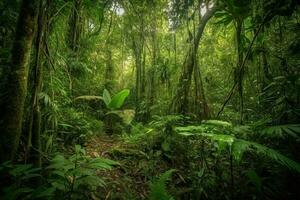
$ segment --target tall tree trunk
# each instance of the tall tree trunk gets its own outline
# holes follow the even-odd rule
[[[208,119],[210,116],[208,104],[206,100],[205,95],[202,79],[200,68],[198,60],[198,56],[197,55],[193,58],[195,59],[194,64],[194,72],[195,92],[195,106],[194,110],[196,115],[197,115],[199,121],[203,120],[204,119]],[[193,37],[195,37],[195,20],[193,20]],[[199,9],[199,22],[201,19],[201,9]],[[199,0],[198,5],[198,7],[201,7],[201,3]],[[205,7],[208,9],[208,6]],[[196,48],[196,46],[193,47]]]
[[[207,101],[205,95],[202,79],[199,65],[197,61],[196,62],[194,69],[195,90],[196,95],[195,96],[196,108],[195,110],[197,115],[200,120],[204,120],[209,118],[210,117],[210,113]]]
[[[82,0],[73,0],[73,5],[70,16],[69,15],[69,20],[67,36],[67,44],[71,50],[71,54],[74,59],[77,60],[78,58],[79,43],[82,33],[83,26],[82,11]],[[71,65],[67,67],[67,71],[69,78],[69,91],[71,95],[72,97],[73,95],[73,86],[74,88],[73,82],[74,84],[72,73],[72,67]]]
[[[38,10],[39,0],[23,0],[16,30],[16,36],[12,51],[11,66],[8,73],[6,97],[1,109],[1,125],[0,132],[1,134],[0,139],[2,143],[0,153],[2,161],[14,159],[18,148],[22,127],[24,108],[24,104],[27,92],[28,66],[30,58],[31,50],[36,27],[36,21],[38,14]]]
[[[45,12],[49,5],[47,5],[41,1],[40,3],[38,19],[38,25],[36,37],[35,50],[35,60],[33,68],[34,74],[32,94],[30,104],[31,102],[31,110],[29,118],[28,138],[27,151],[28,156],[28,160],[32,163],[37,167],[41,167],[41,143],[40,139],[41,121],[41,115],[39,103],[38,99],[38,95],[40,92],[42,84],[42,77],[43,71],[42,60],[43,58],[41,53],[44,47],[45,28],[47,23],[46,18]]]
[[[188,95],[190,87],[192,74],[195,64],[195,57],[197,54],[197,52],[199,44],[201,38],[205,27],[210,18],[214,15],[217,10],[216,6],[206,12],[206,13],[202,18],[197,28],[197,32],[195,37],[191,42],[183,65],[183,69],[180,77],[175,96],[173,98],[171,105],[171,109],[173,113],[187,114],[188,110]]]
[[[113,12],[111,12],[111,14],[108,31],[107,36],[105,43],[106,64],[105,73],[105,88],[109,90],[110,91],[112,91],[114,87],[114,66],[112,56],[112,52],[111,47],[112,49],[111,42],[111,35],[113,31]]]
[[[144,100],[144,95],[145,85],[144,81],[145,76],[144,72],[145,68],[145,55],[144,50],[145,46],[144,33],[144,21],[142,17],[139,27],[140,25],[137,38],[134,37],[132,38],[134,55],[135,59],[136,75],[136,89],[135,87],[136,97],[135,101],[136,105],[136,120],[139,121],[144,121],[145,119],[145,113],[142,113],[142,103]]]
[[[264,92],[264,88],[269,84],[272,79],[272,76],[270,71],[270,67],[267,56],[267,49],[265,43],[263,42],[261,46],[261,51],[259,56],[260,66],[259,73],[261,74],[259,78],[260,78],[260,91],[261,93]]]
[[[155,15],[154,17],[152,25],[151,23],[152,27],[151,37],[152,41],[151,43],[152,49],[152,65],[150,69],[148,71],[148,85],[147,83],[148,89],[147,110],[146,118],[147,120],[151,118],[151,107],[154,105],[156,93],[155,95],[156,88],[155,75],[155,74],[157,66],[157,60],[160,54],[157,39],[157,20]]]
[[[243,122],[243,109],[244,105],[243,96],[243,82],[244,72],[244,68],[240,68],[242,67],[243,59],[243,55],[242,42],[241,38],[243,21],[242,19],[237,19],[236,22],[236,38],[237,56],[237,63],[236,67],[234,71],[235,71],[234,79],[237,84],[237,88],[239,95],[239,102],[240,120],[241,125]]]
[[[78,50],[79,46],[78,46],[82,31],[82,20],[81,16],[82,4],[82,0],[74,0],[74,6],[73,4],[72,12],[69,19],[69,23],[68,40],[68,44],[71,49],[75,52]]]
[[[143,49],[142,44],[137,44],[134,40],[133,44],[134,43],[135,60],[136,74],[136,95],[135,94],[136,98],[135,100],[136,102],[136,106],[137,120],[142,120],[142,119],[141,115],[138,114],[141,109],[142,95],[142,84],[143,86],[142,79],[142,67],[143,63],[142,58],[143,54],[142,49]]]
[[[105,47],[107,47],[106,54],[106,60],[105,77],[105,88],[109,90],[110,91],[112,91],[114,87],[114,67],[112,57],[112,52],[109,48],[111,47],[107,46]]]
[[[133,48],[135,60],[136,76],[135,82],[136,81],[135,87],[136,86],[135,90],[136,90],[135,98],[136,104],[139,100],[141,95],[140,94],[141,75],[141,67],[142,63],[141,58],[141,52],[140,48],[134,38],[133,39]]]

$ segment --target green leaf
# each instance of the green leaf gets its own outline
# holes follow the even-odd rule
[[[8,200],[21,199],[18,197],[22,196],[23,197],[22,199],[24,198],[25,194],[28,194],[34,191],[34,189],[33,188],[25,187],[17,188],[13,187],[9,187],[9,188],[4,189],[4,193],[5,193],[3,197],[4,200]]]
[[[238,161],[241,159],[242,155],[245,151],[250,151],[255,153],[264,155],[269,158],[286,167],[290,169],[299,173],[300,173],[300,164],[295,161],[294,161],[275,150],[261,144],[241,139],[239,139],[231,135],[217,134],[206,132],[196,132],[191,133],[181,132],[180,131],[184,131],[188,130],[189,127],[177,127],[178,134],[185,135],[190,135],[207,137],[211,139],[212,140],[219,142],[220,145],[221,143],[221,148],[224,148],[224,144],[225,144],[229,145],[234,158]],[[297,127],[296,130],[297,132]]]
[[[41,187],[37,189],[33,192],[32,197],[32,198],[36,199],[40,198],[45,199],[49,199],[49,197],[53,197],[56,190],[56,188],[52,187],[46,188],[48,187]]]
[[[208,120],[201,122],[205,124],[217,126],[224,127],[228,128],[234,126],[230,123],[225,121],[217,120]]]
[[[246,175],[249,179],[251,183],[255,186],[257,191],[261,191],[262,183],[261,179],[254,170],[250,170],[246,172]]]
[[[26,180],[36,177],[40,177],[43,175],[39,174],[28,174],[26,175],[21,177],[21,180]]]
[[[99,186],[104,187],[105,185],[105,183],[103,179],[97,176],[85,176],[87,177],[82,177],[82,178],[77,180],[77,184],[82,185],[88,185],[92,187],[93,186]]]
[[[174,168],[163,173],[156,181],[151,184],[150,188],[150,192],[149,199],[152,200],[173,200],[174,198],[169,194],[168,193],[166,187],[166,183],[170,178],[172,174],[175,171]]]
[[[52,187],[54,187],[56,189],[64,191],[66,189],[65,184],[64,182],[58,181],[53,181],[55,182],[51,182]]]
[[[107,89],[104,89],[103,94],[103,100],[107,107],[109,107],[110,101],[111,103],[111,98],[110,94]]]
[[[109,104],[108,107],[113,110],[120,108],[124,103],[125,99],[127,98],[130,93],[130,90],[126,89],[123,90],[115,95],[114,95]]]
[[[240,162],[242,158],[244,151],[245,153],[248,149],[249,151],[249,145],[246,143],[240,140],[235,140],[234,144],[233,142],[232,150],[232,154],[234,159],[238,162]]]
[[[167,152],[171,150],[170,145],[171,144],[167,141],[164,141],[161,145],[162,149]]]
[[[197,135],[195,133],[185,132],[180,132],[177,134],[184,136],[192,136]]]
[[[284,125],[268,126],[264,128],[261,132],[264,135],[268,137],[279,138],[283,138],[287,136],[290,136],[298,140],[300,139],[300,125],[298,124],[286,124]]]
[[[244,139],[244,142],[248,143],[256,153],[259,153],[264,155],[272,159],[278,163],[284,166],[285,166],[291,170],[295,171],[299,173],[300,173],[300,164],[295,161],[294,161],[287,157],[275,150],[267,147],[263,145],[253,142],[245,141]]]
[[[53,173],[51,174],[57,175],[63,178],[65,178],[65,172],[64,172],[60,170],[55,170],[51,172]]]
[[[75,150],[76,154],[82,153],[84,156],[86,154],[85,150],[80,146],[82,145],[75,145]]]
[[[16,177],[17,176],[18,176],[22,175],[26,173],[26,171],[30,170],[32,167],[32,165],[30,164],[21,164],[19,165],[15,165],[14,167],[10,172],[10,174]]]
[[[175,130],[178,132],[193,132],[198,131],[196,132],[201,132],[205,131],[205,127],[203,126],[187,126],[185,127],[175,127]]]

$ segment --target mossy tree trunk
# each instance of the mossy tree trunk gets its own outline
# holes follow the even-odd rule
[[[175,95],[173,98],[171,105],[171,109],[173,113],[187,114],[188,110],[188,99],[189,91],[191,83],[191,77],[196,63],[195,63],[198,47],[205,27],[210,18],[214,15],[217,10],[217,7],[214,7],[209,10],[206,13],[201,19],[197,28],[197,32],[194,38],[191,42],[184,62],[182,72],[180,76],[179,81]]]
[[[6,86],[7,89],[6,96],[1,109],[1,125],[0,132],[1,148],[0,153],[2,161],[7,160],[12,160],[16,155],[18,148],[22,127],[24,108],[24,104],[27,92],[28,69],[33,40],[35,33],[36,25],[36,21],[38,14],[38,10],[39,0],[23,0],[16,29],[16,35],[12,50],[11,65],[8,71]]]

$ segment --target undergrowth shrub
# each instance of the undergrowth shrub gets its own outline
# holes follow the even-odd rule
[[[174,134],[173,127],[176,125],[183,124],[186,118],[180,115],[167,115],[169,116],[160,117],[156,116],[152,122],[146,127],[141,124],[137,124],[133,126],[131,133],[124,136],[126,142],[132,145],[151,156],[158,158],[162,158],[167,161],[173,162],[178,161],[179,155],[183,158],[185,154],[184,153],[186,148],[185,147],[186,144],[184,140],[176,134]]]
[[[97,189],[105,186],[105,179],[99,174],[101,171],[110,170],[119,163],[111,160],[99,157],[97,158],[92,158],[86,154],[85,150],[79,145],[75,145],[75,153],[66,157],[63,154],[59,153],[51,159],[50,164],[43,168],[36,168],[29,164],[13,164],[9,162],[3,163],[0,167],[0,175],[1,179],[6,181],[1,183],[1,198],[9,200],[20,199],[87,199],[91,198],[91,196],[97,196]]]
[[[286,178],[279,181],[273,177],[281,177],[283,173],[286,174],[287,169],[292,170],[289,172],[294,174],[299,177],[300,169],[300,164],[286,156],[282,153],[272,148],[268,147],[268,144],[261,144],[256,142],[258,129],[254,129],[250,126],[237,126],[224,121],[212,120],[204,121],[201,125],[175,127],[175,131],[190,141],[190,148],[194,148],[194,152],[192,158],[194,158],[194,164],[189,166],[192,172],[189,176],[193,190],[194,195],[209,199],[214,199],[221,196],[225,196],[228,198],[234,198],[238,195],[244,198],[250,198],[249,193],[246,194],[242,189],[244,187],[254,188],[252,196],[260,197],[268,195],[272,196],[276,196],[276,191],[270,192],[276,183],[278,187]],[[214,188],[218,191],[218,195],[214,197],[208,194],[212,192],[210,188]],[[296,134],[296,129],[293,125],[287,132],[287,134]],[[272,181],[269,183],[266,180]],[[272,195],[268,194],[269,191]],[[268,183],[265,185],[262,183]]]
[[[62,115],[59,117],[61,118],[58,123],[58,137],[61,138],[64,143],[69,144],[82,144],[89,138],[94,135],[101,134],[103,131],[103,124],[101,121],[94,118],[85,113],[77,111],[76,109],[72,108],[65,108]]]

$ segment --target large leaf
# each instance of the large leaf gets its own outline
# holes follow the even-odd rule
[[[125,89],[121,91],[115,95],[114,95],[109,104],[108,107],[113,110],[120,108],[124,103],[125,99],[127,98],[130,93],[130,90],[126,89]]]
[[[107,91],[109,90],[104,89],[103,94],[103,100],[107,107],[109,107],[109,105],[111,101],[111,97],[109,92]]]

